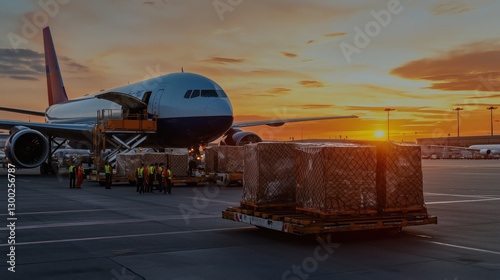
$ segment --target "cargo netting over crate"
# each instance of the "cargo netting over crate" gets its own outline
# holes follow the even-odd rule
[[[185,154],[180,152],[174,153],[144,153],[122,154],[117,155],[117,174],[122,176],[135,174],[135,173],[141,162],[147,165],[147,164],[164,163],[166,167],[168,163],[174,176],[187,176],[189,156],[188,156],[187,149]]]
[[[325,215],[331,215],[370,214],[377,213],[376,165],[376,148],[372,146],[358,144],[326,143],[324,144],[297,144],[296,168],[297,180],[297,207],[301,210],[313,212]]]
[[[243,168],[244,146],[218,146],[216,147],[209,147],[205,149],[205,171],[209,173],[215,172],[230,173],[239,173],[243,172]]]
[[[278,142],[262,142],[244,146],[244,164],[243,187],[243,196],[242,203],[253,205],[260,205],[269,204],[280,205],[295,204],[295,187],[296,183],[295,176],[295,145],[292,143]]]
[[[421,165],[421,147],[415,144],[393,143],[384,142],[377,144],[378,176],[378,181],[380,194],[379,203],[385,212],[397,211],[406,211],[421,210],[425,208],[423,193],[423,177]]]

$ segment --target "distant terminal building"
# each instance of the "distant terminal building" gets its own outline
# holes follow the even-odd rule
[[[466,148],[472,145],[487,144],[500,144],[500,135],[495,135],[491,136],[472,136],[450,137],[428,138],[417,138],[417,144],[421,145],[422,149],[422,156],[436,156],[440,158],[472,157],[473,153],[469,151],[463,150],[452,149],[444,147],[444,149],[438,146],[457,147],[464,147]]]

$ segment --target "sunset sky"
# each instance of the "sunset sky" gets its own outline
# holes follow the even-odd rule
[[[488,135],[490,131],[490,112],[486,107],[499,106],[493,113],[496,134],[500,134],[500,1],[474,0],[414,1],[408,0],[333,1],[327,0],[187,0],[84,1],[68,0],[14,1],[0,0],[0,83],[1,106],[44,111],[47,105],[41,26],[50,25],[67,92],[70,98],[181,70],[202,74],[214,80],[225,89],[232,103],[236,121],[335,115],[358,115],[360,119],[298,123],[276,128],[260,127],[244,129],[257,132],[262,138],[278,140],[320,138],[375,139],[375,132],[387,129],[387,115],[383,108],[396,108],[391,114],[391,140],[413,141],[417,137],[455,136],[457,131],[456,106],[462,106],[460,135]],[[0,119],[44,121],[38,118],[0,111]]]

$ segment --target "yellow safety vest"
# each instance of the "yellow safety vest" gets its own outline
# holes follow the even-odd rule
[[[104,166],[105,172],[106,173],[110,173],[110,165],[106,165]]]
[[[154,174],[154,166],[150,166],[149,169],[149,173],[147,173],[151,175]]]
[[[74,172],[74,168],[76,168],[72,165],[70,165],[69,168],[69,172],[72,173]]]
[[[172,173],[170,169],[167,169],[168,175],[168,179],[171,179],[172,175]]]
[[[144,173],[144,169],[143,167],[139,167],[137,171],[138,173],[138,178],[143,178]]]

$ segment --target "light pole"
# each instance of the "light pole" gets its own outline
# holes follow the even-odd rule
[[[460,120],[459,113],[462,109],[463,111],[463,108],[458,107],[453,109],[454,110],[457,112],[457,137],[460,137],[460,129],[459,131],[460,124]]]
[[[390,130],[389,117],[390,111],[394,111],[396,109],[392,108],[386,108],[383,110],[387,112],[387,140],[390,141]]]
[[[496,109],[497,109],[497,107],[491,106],[486,108],[488,110],[490,110],[490,116],[491,132],[491,136],[493,136],[493,122],[492,111]]]

